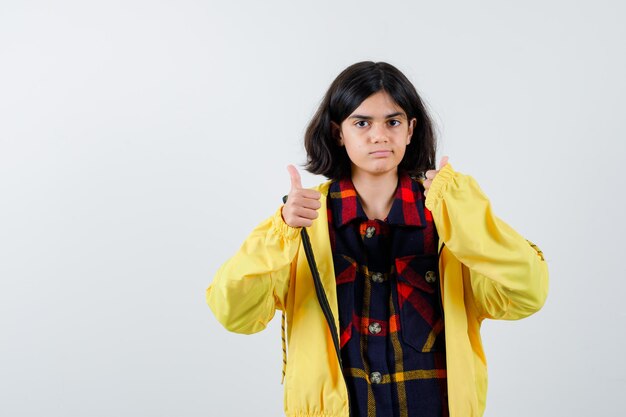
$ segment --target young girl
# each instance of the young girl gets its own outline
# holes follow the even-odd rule
[[[230,331],[249,334],[263,330],[279,308],[287,318],[285,385],[285,411],[288,416],[358,417],[363,416],[446,416],[461,417],[480,416],[484,412],[487,382],[486,365],[479,332],[483,318],[517,320],[540,310],[547,295],[548,271],[541,251],[493,214],[488,200],[471,177],[455,172],[445,156],[435,171],[435,139],[431,121],[413,85],[394,67],[386,63],[362,62],[348,67],[334,80],[306,131],[307,171],[325,176],[330,180],[312,189],[303,189],[296,167],[288,166],[292,185],[285,204],[253,231],[236,254],[219,269],[206,294],[208,304],[219,321]]]

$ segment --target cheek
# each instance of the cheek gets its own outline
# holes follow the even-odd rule
[[[400,160],[403,159],[403,158],[406,153],[406,146],[400,146],[396,151],[397,158]]]
[[[350,144],[352,145],[346,145],[345,148],[348,155],[351,160],[358,159],[358,158],[361,153],[361,152],[358,146],[354,145]]]
[[[364,142],[357,137],[351,136],[344,136],[344,146],[349,155],[353,154],[355,155],[362,151],[363,147],[364,147],[363,143]]]

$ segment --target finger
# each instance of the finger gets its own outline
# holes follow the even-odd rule
[[[443,156],[440,161],[439,168],[440,171],[448,162],[449,157],[447,156]]]
[[[301,194],[304,190],[297,190],[291,193],[288,199],[287,204],[294,208],[298,208],[301,207],[308,208],[316,210],[321,207],[321,202],[317,199],[311,198],[307,198]],[[310,191],[309,189],[305,191]]]
[[[311,209],[316,210],[320,208],[321,208],[321,203],[318,199],[306,198],[305,198],[298,196],[293,199],[293,205],[296,207],[302,207]]]
[[[315,190],[307,189],[301,189],[297,194],[307,199],[319,200],[321,197],[321,193]]]
[[[293,227],[308,227],[312,226],[313,221],[312,220],[297,218],[299,219],[295,220]]]
[[[310,220],[316,219],[319,215],[319,214],[316,210],[300,207],[299,208],[295,208],[293,214],[297,217],[301,219],[305,219]]]
[[[291,181],[291,190],[301,189],[302,188],[300,175],[296,167],[295,166],[291,164],[287,166],[287,169],[290,175]]]
[[[295,215],[288,215],[283,217],[283,218],[288,225],[292,227],[308,227],[312,224],[312,220],[308,219],[305,219]]]
[[[427,170],[425,174],[426,179],[432,180],[436,175],[439,172],[436,170]]]

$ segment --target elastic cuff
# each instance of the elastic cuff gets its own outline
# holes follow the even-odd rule
[[[435,202],[440,200],[442,198],[442,194],[447,186],[453,179],[456,172],[455,172],[450,163],[447,163],[439,172],[435,177],[432,182],[427,194],[425,202],[425,206],[431,211],[433,211]]]
[[[300,232],[301,228],[297,227],[292,227],[285,223],[282,216],[282,210],[283,206],[281,206],[275,213],[272,218],[272,222],[273,228],[280,236],[287,240],[292,240],[298,237]]]

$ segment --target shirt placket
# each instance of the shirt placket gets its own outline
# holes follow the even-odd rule
[[[390,401],[393,397],[391,390],[389,365],[387,361],[388,355],[387,337],[389,330],[389,300],[390,294],[389,277],[391,264],[388,251],[388,225],[378,220],[367,220],[360,224],[360,234],[364,248],[365,262],[362,300],[363,306],[361,327],[363,360],[371,387],[370,395],[374,401],[368,401],[371,415],[392,415],[392,405]]]

